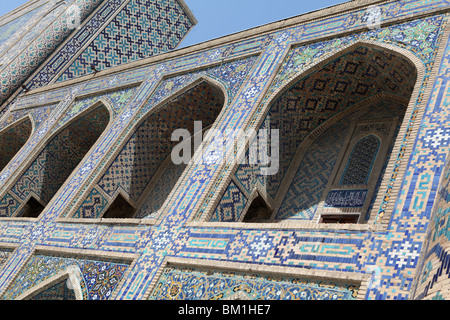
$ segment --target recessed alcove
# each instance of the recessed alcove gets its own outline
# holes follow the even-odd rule
[[[45,207],[37,200],[33,197],[30,197],[30,198],[24,206],[22,210],[23,210],[22,217],[35,218],[37,218],[44,209]]]
[[[161,213],[161,209],[185,170],[204,137],[205,130],[211,128],[226,102],[226,91],[214,82],[202,78],[176,93],[164,103],[154,108],[142,116],[141,120],[137,123],[133,133],[99,181],[91,194],[70,218],[96,219],[101,218],[130,219],[152,219]],[[187,147],[180,154],[181,162],[174,158],[173,150],[182,145]],[[106,204],[101,203],[103,207],[92,209],[96,204],[94,197],[99,197],[100,192]],[[123,192],[127,200],[120,195],[115,198],[119,188]],[[107,196],[115,203],[108,204]],[[173,135],[177,132],[183,133],[180,137]]]
[[[117,219],[124,218],[122,219],[128,218],[132,218],[136,211],[134,207],[130,205],[128,201],[120,194],[119,194],[111,205],[106,211],[103,216],[103,218],[112,218]]]
[[[243,221],[244,222],[259,222],[266,221],[270,219],[273,211],[271,210],[264,199],[259,195],[252,201],[252,202],[244,216]]]
[[[110,114],[107,108],[102,104],[96,104],[91,108],[81,114],[54,132],[43,146],[40,152],[36,154],[34,159],[17,181],[11,188],[7,197],[18,200],[19,204],[17,209],[9,208],[5,216],[20,217],[37,218],[60,188],[89,151],[102,133],[108,124],[110,119]]]

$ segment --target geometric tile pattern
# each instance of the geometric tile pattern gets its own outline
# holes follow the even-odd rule
[[[233,296],[240,292],[244,293],[249,300],[354,300],[358,291],[358,287],[350,285],[337,284],[324,281],[319,281],[315,283],[304,279],[299,279],[275,277],[271,277],[249,274],[243,274],[231,272],[223,272],[217,271],[211,274],[206,270],[187,268],[167,267],[164,271],[149,299],[160,300],[222,300]]]
[[[9,110],[3,110],[5,111],[0,120],[0,129],[4,129],[7,126],[12,124],[18,120],[23,118],[27,115],[31,116],[34,122],[35,130],[39,128],[42,123],[46,121],[48,117],[54,110],[57,104],[48,104],[50,105],[40,106],[35,108],[18,110],[13,111]]]
[[[224,84],[227,93],[228,101],[232,101],[256,59],[255,55],[246,58],[222,64],[222,65],[201,70],[196,73],[173,77],[166,80],[159,86],[150,100],[141,110],[139,115],[141,119],[146,117],[152,105],[163,98],[170,95],[196,80],[198,76],[205,75]],[[194,98],[195,91],[202,87],[197,85],[197,89],[186,92],[178,98],[176,104],[163,107],[169,111],[171,107],[174,112],[179,108],[190,108],[193,103],[202,114],[195,117],[190,111],[184,111],[192,114],[193,120],[185,119],[186,124],[172,124],[172,129],[185,128],[193,132],[192,127],[193,121],[202,120],[202,127],[211,124],[223,106],[223,94],[213,87],[209,88],[204,92]],[[153,188],[150,194],[136,214],[137,218],[149,217],[155,214],[162,205],[179,177],[183,171],[183,164],[166,170],[158,183]],[[157,125],[150,123],[151,118],[142,124],[135,134],[131,138],[108,171],[109,177],[105,176],[99,184],[107,182],[111,177],[111,168],[118,167],[116,171],[131,164],[138,170],[137,163],[129,158],[135,148],[134,143],[138,133]],[[72,217],[81,217],[80,213],[92,212],[92,193]],[[124,187],[130,182],[134,184],[139,180],[135,178],[118,180],[122,190],[128,193],[128,187]],[[104,191],[110,190],[109,195],[114,193],[119,184],[117,184],[110,191],[111,185],[105,185]],[[147,159],[151,154],[141,149],[143,156],[137,159]],[[150,180],[150,176],[146,178],[139,190],[140,193]],[[102,204],[95,212],[95,217],[99,216],[104,208]],[[152,155],[156,155],[155,151],[165,147],[168,151],[166,144],[153,149]],[[110,96],[113,105],[117,105],[118,101]],[[165,144],[171,138],[167,137],[162,140]],[[208,111],[214,103],[216,105],[212,111]],[[159,158],[165,159],[166,155],[162,153]],[[146,171],[150,167],[141,165]],[[131,148],[129,152],[125,154],[126,148]],[[169,128],[165,128],[166,132],[170,132]],[[124,175],[129,172],[119,172]],[[106,200],[102,197],[101,203]],[[132,200],[137,201],[137,196]],[[120,164],[119,160],[125,162]],[[86,210],[82,207],[86,205]]]
[[[280,168],[277,174],[268,178],[268,191],[271,196],[275,197],[279,185],[299,144],[310,130],[314,129],[327,119],[350,106],[376,93],[383,91],[409,99],[415,82],[415,67],[402,57],[384,53],[379,50],[366,47],[361,47],[338,58],[325,66],[319,71],[314,73],[299,81],[271,105],[269,114],[273,128],[280,128]],[[384,80],[387,75],[388,82]],[[340,76],[334,78],[335,74]]]
[[[33,89],[47,85],[56,77],[58,73],[62,72],[70,60],[74,58],[93,38],[99,28],[103,28],[108,20],[110,18],[116,14],[118,9],[126,0],[106,0],[99,8],[84,24],[83,27],[76,31],[61,48],[57,51],[55,55],[48,60],[28,84],[27,87]]]
[[[175,49],[181,40],[192,27],[192,23],[187,16],[183,14],[183,10],[177,1],[131,0],[72,64],[67,69],[57,81],[58,82],[92,73],[90,66],[95,65],[97,70],[101,70],[148,57]]]
[[[405,0],[380,3],[382,22],[389,22],[387,27],[366,31],[367,15],[364,8],[326,17],[240,41],[178,57],[131,71],[140,74],[144,82],[131,101],[126,105],[95,150],[87,158],[38,222],[8,220],[0,221],[0,238],[2,242],[19,245],[0,271],[0,295],[17,286],[8,287],[12,279],[16,281],[37,245],[76,250],[90,249],[119,255],[127,251],[139,255],[117,292],[117,299],[142,299],[152,288],[167,257],[201,258],[206,266],[210,261],[254,264],[256,269],[259,264],[310,270],[319,275],[329,272],[339,272],[343,274],[374,275],[366,293],[365,299],[409,299],[411,295],[421,256],[430,258],[421,269],[426,285],[442,271],[442,277],[448,277],[445,268],[448,264],[446,253],[433,243],[424,250],[432,210],[448,153],[445,130],[448,126],[449,112],[446,96],[450,74],[449,69],[450,45],[445,50],[443,59],[435,59],[440,44],[449,40],[442,37],[447,17],[444,11],[448,11],[449,5],[446,0]],[[202,67],[220,63],[226,58],[260,51],[258,59],[217,123],[218,128],[240,129],[244,124],[254,125],[254,118],[266,110],[267,97],[286,84],[285,62],[290,62],[291,52],[303,52],[305,59],[299,58],[297,72],[307,67],[322,55],[339,50],[342,44],[348,44],[360,39],[378,41],[405,50],[423,62],[425,75],[420,79],[417,96],[413,97],[405,133],[396,141],[400,148],[398,154],[392,154],[396,167],[387,169],[389,184],[393,181],[401,187],[396,200],[388,190],[382,198],[382,205],[373,211],[380,217],[386,209],[385,205],[393,203],[394,208],[385,215],[390,218],[382,232],[361,229],[349,231],[302,229],[260,229],[256,227],[216,228],[194,228],[186,225],[186,221],[203,206],[200,199],[212,200],[209,191],[224,192],[221,182],[230,178],[228,168],[199,165],[186,174],[183,186],[167,202],[166,211],[156,226],[136,225],[65,224],[55,221],[56,217],[67,209],[76,197],[89,189],[77,190],[78,186],[87,185],[103,173],[103,161],[115,157],[142,118],[137,116],[147,101],[159,103],[150,96],[160,84],[168,84],[161,78],[186,73],[193,74]],[[46,93],[50,103],[55,103],[55,96],[71,89],[70,85],[56,93]],[[319,37],[334,36],[336,32],[346,32],[341,38],[322,41]],[[399,181],[398,170],[403,165],[407,166],[404,181]],[[441,137],[436,145],[425,139],[435,136]],[[35,146],[33,138],[23,149],[28,150]],[[430,292],[433,298],[441,298],[445,293]],[[29,154],[20,150],[17,157],[23,159]],[[97,88],[108,81],[96,79]],[[312,84],[308,88],[320,88],[320,81]],[[395,25],[395,19],[405,19],[401,25]],[[406,146],[413,147],[412,153],[405,153]],[[427,90],[431,85],[432,91],[428,102]],[[436,80],[431,76],[438,70],[439,74]],[[327,95],[317,93],[316,97],[325,98]],[[53,121],[50,116],[43,128]],[[315,54],[308,55],[308,49],[315,50]],[[155,104],[144,106],[149,111]],[[420,128],[416,134],[414,127]]]
[[[108,202],[102,194],[94,188],[86,199],[85,199],[83,203],[73,216],[73,218],[98,218],[102,213],[107,206]]]
[[[370,172],[376,156],[380,145],[380,141],[377,137],[373,135],[368,136],[363,138],[356,143],[353,149],[340,182],[341,185],[362,184],[366,184],[369,178]]]
[[[7,40],[0,49],[1,54],[0,65],[4,66],[11,62],[14,58],[16,56],[31,43],[33,39],[37,37],[41,32],[67,8],[67,4],[74,1],[72,0],[66,4],[67,3],[62,3],[54,8],[51,12],[45,12],[50,9],[49,4],[40,7],[9,23],[11,28],[14,29],[20,26],[20,29],[10,37]],[[4,52],[1,52],[3,48]]]
[[[220,202],[217,206],[210,220],[208,221],[215,222],[237,222],[240,218],[247,203],[247,200],[245,196],[233,182],[231,182],[224,194]]]
[[[30,300],[76,300],[75,292],[74,291],[69,289],[67,285],[67,279],[65,279],[37,294],[33,296]]]
[[[0,54],[2,54],[10,43],[17,40],[18,36],[19,35],[15,36],[15,32],[20,29],[25,27],[26,30],[27,25],[23,25],[28,23],[35,15],[38,16],[42,8],[37,8],[19,17],[4,25],[0,27]]]
[[[98,184],[107,195],[112,196],[119,187],[129,194],[133,201],[137,201],[164,159],[170,154],[171,150],[178,142],[171,142],[171,135],[174,130],[181,128],[186,129],[192,134],[194,130],[194,121],[201,121],[204,128],[213,123],[223,106],[224,98],[221,92],[207,83],[203,82],[179,97],[156,112],[150,114],[147,118],[136,130]],[[176,117],[183,112],[184,117]]]
[[[0,202],[0,212],[2,217],[9,217],[13,215],[20,206],[21,204],[14,196],[9,193],[7,193]]]
[[[47,204],[58,190],[65,180],[94,143],[108,123],[109,119],[109,113],[105,107],[101,106],[90,112],[86,115],[74,121],[68,126],[63,129],[54,137],[48,143],[44,149],[21,177],[11,189],[11,191],[18,200],[25,201],[30,194],[32,194],[43,203]],[[7,212],[4,207],[1,212],[2,216],[11,215],[12,211]]]
[[[269,115],[272,128],[280,129],[280,139],[279,146],[280,158],[279,171],[274,175],[267,177],[267,191],[274,198],[294,154],[299,144],[309,132],[328,119],[339,112],[373,94],[383,91],[395,93],[406,98],[410,96],[414,83],[415,68],[407,61],[399,56],[390,55],[376,49],[361,46],[354,51],[338,58],[325,66],[320,70],[298,81],[281,96],[271,104]],[[243,172],[245,165],[241,165],[238,169],[236,175],[241,180],[248,180]],[[390,81],[381,81],[385,74],[390,74]],[[332,77],[336,73],[340,77]]]
[[[22,83],[43,63],[46,58],[54,52],[58,45],[62,42],[71,34],[72,30],[70,26],[67,22],[69,12],[64,11],[55,19],[51,19],[53,16],[49,16],[50,23],[44,26],[43,30],[39,30],[36,37],[27,43],[23,50],[22,50],[12,58],[10,62],[3,67],[0,73],[1,92],[0,93],[0,102],[2,105],[12,93],[19,88]],[[80,21],[84,21],[100,4],[102,0],[73,0],[72,4],[78,7],[80,15]]]
[[[305,154],[279,210],[276,215],[277,220],[291,219],[300,220],[311,220],[314,216],[317,207],[322,198],[323,191],[328,182],[340,151],[343,146],[348,129],[349,123],[348,119],[344,119],[333,126],[316,139]]]
[[[354,208],[363,207],[367,194],[368,190],[331,190],[327,195],[324,205],[325,208],[335,207],[344,208]]]
[[[75,101],[71,107],[59,121],[58,125],[52,129],[55,131],[69,121],[90,107],[91,107],[102,99],[110,103],[112,109],[112,113],[113,119],[130,100],[136,92],[137,88],[136,86],[117,90],[100,95],[94,96],[89,97]]]
[[[5,249],[1,250],[0,251],[0,266],[10,257],[11,253],[11,251],[7,250],[3,250]]]
[[[143,205],[137,212],[134,217],[138,219],[147,218],[151,218],[156,217],[158,212],[161,208],[175,185],[185,169],[187,165],[183,164],[177,165],[171,162],[164,171],[161,176],[156,183],[152,188]]]
[[[14,156],[25,143],[28,139],[30,135],[32,130],[32,126],[31,121],[28,119],[3,132],[0,136],[0,172]]]

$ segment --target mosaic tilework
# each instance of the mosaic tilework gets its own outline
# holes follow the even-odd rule
[[[263,264],[269,266],[288,266],[302,268],[313,268],[319,270],[331,270],[349,272],[358,272],[361,262],[365,257],[359,257],[360,253],[365,247],[367,241],[374,234],[359,232],[338,232],[328,231],[316,232],[293,230],[276,230],[240,229],[222,228],[218,229],[186,228],[175,241],[172,251],[174,256],[186,258],[200,258],[215,261],[229,261],[240,262],[258,265]],[[397,249],[391,255],[397,255]]]
[[[414,82],[414,69],[406,60],[392,56],[386,55],[377,50],[371,50],[363,47],[330,63],[320,71],[299,82],[291,89],[274,103],[270,109],[269,115],[273,126],[280,129],[280,153],[285,156],[280,156],[280,169],[277,175],[269,177],[268,193],[274,197],[280,183],[295,152],[300,141],[305,137],[307,132],[315,128],[327,119],[348,107],[377,92],[382,91],[391,92],[406,98],[410,96]],[[392,74],[391,79],[398,79],[397,81],[380,83],[380,76],[383,72],[388,72]],[[291,115],[299,111],[298,116],[292,120]],[[339,78],[333,78],[333,74],[339,74]],[[395,73],[399,73],[399,77],[393,77]],[[306,91],[308,95],[301,94]]]
[[[340,185],[359,184],[366,184],[369,178],[373,164],[377,155],[380,145],[380,140],[376,136],[370,135],[358,141],[353,148],[351,155],[349,159],[342,177],[340,181]]]
[[[51,82],[62,69],[67,65],[68,61],[72,58],[90,41],[100,26],[104,25],[109,18],[116,14],[118,9],[126,0],[109,0],[104,3],[89,21],[86,22],[84,26],[73,35],[63,47],[58,51],[56,55],[47,62],[38,73],[27,85],[30,88],[37,88],[45,85]]]
[[[284,175],[301,140],[313,129],[333,115],[353,104],[366,95],[370,96],[379,90],[395,92],[395,88],[399,89],[398,84],[392,83],[388,86],[374,87],[370,82],[374,81],[380,85],[378,77],[382,69],[397,75],[392,77],[399,80],[404,89],[403,96],[408,97],[408,90],[412,89],[414,69],[409,63],[401,59],[397,61],[394,56],[386,56],[378,50],[373,51],[366,48],[360,48],[327,64],[322,70],[301,80],[274,102],[270,108],[269,114],[271,127],[280,129],[280,171],[274,176],[268,177],[265,185],[270,195],[274,198]],[[333,168],[333,156],[335,161],[340,149],[337,140],[341,139],[341,145],[345,135],[345,125],[331,137],[335,143],[330,144],[333,154],[326,149],[330,147],[325,140],[321,140],[324,147],[314,144],[311,150],[313,156],[315,147],[319,153],[314,155],[315,159],[327,154],[329,158],[319,163],[322,167],[311,168],[312,157],[308,166],[307,157],[296,178],[303,181],[296,181],[299,189],[295,193],[293,189],[287,195],[292,201],[284,203],[277,214],[277,219],[285,219],[293,216],[294,211],[297,219],[312,219],[317,205],[321,197],[321,192],[329,179],[324,177],[330,175]],[[247,188],[250,193],[255,183],[255,172],[259,171],[259,167],[246,164],[240,166],[235,175]],[[353,83],[352,77],[357,73],[363,73],[359,76],[368,82]],[[370,54],[375,63],[365,64],[362,59]],[[322,183],[317,184],[317,179],[323,175]],[[340,76],[333,79],[333,72],[337,72]],[[322,94],[327,87],[326,99]],[[322,172],[319,176],[314,173],[318,171]],[[307,182],[308,177],[314,180]],[[304,189],[308,185],[312,186],[308,189]],[[383,116],[375,113],[378,118]],[[347,80],[344,75],[350,75]],[[356,54],[357,60],[352,59]],[[310,95],[303,95],[306,91]],[[326,76],[322,77],[322,71]],[[295,203],[295,209],[291,206]],[[388,67],[391,62],[393,66]]]
[[[49,12],[45,12],[47,8],[43,7],[45,9],[38,13],[34,13],[36,15],[25,23],[24,29],[21,27],[17,33],[17,35],[15,34],[13,38],[16,38],[14,44],[2,53],[0,60],[0,65],[4,66],[11,62],[17,54],[25,49],[33,40],[35,38],[54,20],[61,15],[66,8],[67,8],[67,4],[61,4]],[[12,39],[8,39],[9,43]],[[6,42],[4,46],[8,45]]]
[[[177,1],[131,0],[110,23],[60,77],[57,82],[63,81],[94,72],[89,67],[94,64],[97,70],[101,70],[148,57],[175,49],[181,40],[192,27],[193,25]]]
[[[35,108],[29,109],[25,109],[17,111],[8,110],[4,114],[0,119],[0,130],[6,127],[23,118],[28,115],[33,119],[36,131],[44,121],[45,122],[50,114],[53,112],[57,104],[49,104],[51,105],[46,105]]]
[[[134,217],[139,219],[144,218],[152,218],[157,216],[161,208],[172,190],[185,169],[186,168],[185,164],[176,165],[171,162],[164,171],[161,176],[156,183],[152,188],[147,198],[142,206],[135,215]]]
[[[82,276],[80,283],[83,293],[83,300],[106,300],[110,298],[113,291],[129,266],[127,263],[100,261],[41,255],[35,255],[30,260],[19,275],[14,281],[8,292],[4,295],[4,299],[13,299],[43,281],[66,270],[71,266],[77,266],[81,272]]]
[[[450,198],[448,189],[449,185],[450,169],[449,163],[448,159],[443,172],[442,180],[440,184],[436,199],[436,204],[431,217],[430,226],[427,233],[426,242],[424,249],[424,254],[421,263],[418,267],[418,277],[415,284],[413,295],[414,299],[433,299],[438,298],[441,294],[442,289],[437,288],[437,282],[446,279],[450,277],[449,261],[450,257],[447,249],[445,245],[450,239],[449,210],[448,206]]]
[[[86,198],[83,203],[80,207],[75,213],[72,217],[75,218],[90,218],[99,217],[105,209],[109,203],[105,196],[102,195],[98,190],[94,188],[91,192]]]
[[[316,140],[307,151],[301,163],[285,197],[276,215],[275,220],[290,219],[311,220],[314,216],[318,204],[322,197],[323,191],[329,179],[340,150],[342,148],[348,129],[349,121],[344,119],[336,124]]]
[[[223,196],[220,202],[217,206],[210,220],[212,222],[222,221],[225,222],[235,222],[240,220],[242,214],[246,204],[247,204],[247,200],[245,196],[232,181],[228,187]]]
[[[186,181],[185,189],[188,195],[178,198],[177,203],[172,202],[166,207],[168,213],[162,221],[158,228],[156,228],[152,236],[155,241],[148,247],[149,251],[149,255],[143,256],[137,263],[130,276],[124,285],[125,288],[129,287],[129,281],[133,282],[137,275],[135,272],[141,270],[148,270],[147,276],[139,280],[139,283],[147,283],[154,275],[154,266],[160,264],[164,258],[162,254],[166,248],[171,247],[172,240],[176,239],[179,228],[189,216],[189,212],[192,210],[191,205],[197,202],[201,195],[204,183],[211,181],[213,173],[217,168],[217,164],[200,165],[192,171]],[[227,112],[221,120],[219,130],[225,131],[223,124],[231,124],[225,128],[232,129],[236,129],[236,121],[242,116],[249,112],[249,105],[257,99],[257,95],[262,89],[264,82],[264,77],[259,78],[257,77],[262,71],[270,73],[275,67],[275,62],[278,57],[282,55],[282,46],[277,45],[267,51],[267,55],[259,59],[257,65],[250,74],[249,79],[239,92],[232,105],[227,108]],[[145,285],[131,292],[123,291],[119,292],[117,299],[123,299],[123,295],[127,295],[127,299],[137,294],[141,295],[147,286]],[[207,147],[204,154],[211,154],[213,147]],[[166,228],[170,225],[173,225],[168,229]]]
[[[436,42],[439,38],[439,25],[443,22],[440,16],[430,18],[393,26],[388,28],[382,28],[370,31],[366,34],[352,35],[345,37],[311,45],[297,48],[291,51],[284,62],[281,71],[277,76],[272,87],[266,97],[269,97],[272,92],[286,84],[286,81],[294,74],[306,68],[309,63],[321,58],[324,55],[335,49],[349,44],[357,40],[372,39],[396,45],[402,48],[407,48],[415,53],[427,64],[430,59],[433,59],[433,45],[436,46]],[[430,40],[422,43],[409,35],[419,33],[422,40],[426,39]],[[428,55],[423,55],[417,50],[422,47],[427,48]],[[404,72],[408,75],[408,71],[404,68],[400,68]],[[391,35],[396,35],[392,39]],[[394,79],[399,78],[396,75]]]
[[[60,282],[32,297],[30,300],[54,300],[52,301],[59,300],[76,300],[76,297],[74,291],[68,288],[66,279],[65,279]]]
[[[314,282],[300,279],[269,277],[264,277],[257,275],[249,275],[230,272],[215,272],[211,274],[206,271],[207,270],[170,267],[165,269],[150,298],[157,300],[219,300],[235,296],[238,292],[242,292],[250,300],[352,300],[356,297],[358,289],[355,286],[323,282]]]
[[[14,156],[25,143],[29,137],[32,130],[32,126],[31,121],[28,119],[3,132],[0,136],[0,170],[2,170]]]
[[[108,111],[103,107],[98,107],[83,117],[75,121],[56,135],[45,147],[28,169],[11,189],[7,196],[8,198],[13,197],[24,202],[31,193],[44,203],[48,203],[53,196],[98,137],[106,126],[109,119]],[[15,213],[8,208],[3,208],[2,215],[10,216]],[[16,207],[16,201],[12,203]],[[8,204],[12,200],[8,200]]]
[[[399,272],[398,272],[392,277],[383,275],[383,289],[386,286],[391,286],[391,288],[398,288],[402,287],[402,290],[408,290],[411,284],[412,278],[407,276],[403,277],[401,274],[405,268],[413,268],[416,264],[418,260],[418,250],[420,250],[417,243],[408,236],[404,241],[404,245],[399,245],[399,243],[393,245],[392,249],[384,249],[381,251],[379,256],[390,257],[389,264],[390,266],[394,265],[398,265]],[[405,298],[405,295],[395,293],[395,289],[391,289],[388,294],[385,290],[383,294],[374,294],[375,297],[383,299],[395,297],[401,299]],[[410,258],[411,263],[405,263],[405,256]],[[375,291],[379,290],[374,290],[369,293],[371,294]]]
[[[14,34],[20,29],[18,28],[23,28],[25,24],[36,15],[40,15],[39,14],[43,8],[41,7],[28,12],[23,15],[4,25],[0,27],[0,54],[2,54],[5,50],[12,42],[16,40],[17,36]],[[24,29],[27,29],[26,24]]]
[[[8,258],[9,258],[11,254],[11,250],[7,250],[4,249],[0,250],[0,266],[4,263],[5,263]]]
[[[15,57],[13,61],[1,70],[0,75],[0,82],[2,85],[0,95],[0,103],[4,103],[5,101],[26,79],[57,47],[71,32],[70,26],[66,23],[68,14],[67,12],[63,12],[57,19],[53,21],[30,43],[26,47],[20,54]],[[81,22],[103,1],[99,0],[75,0],[73,3],[78,6],[80,13]]]
[[[52,128],[53,132],[57,131],[60,127],[67,123],[72,119],[97,103],[102,101],[106,101],[111,106],[112,110],[112,117],[113,119],[121,112],[123,108],[131,99],[136,92],[138,87],[134,86],[133,87],[125,88],[99,95],[92,96],[82,99],[76,101],[70,109],[66,111],[65,115],[59,120],[57,125]]]
[[[50,223],[70,201],[70,196],[75,196],[74,185],[86,181],[86,172],[95,173],[96,166],[110,151],[102,150],[101,157],[96,154],[87,160],[55,201],[55,205],[46,212],[43,221],[36,224],[12,222],[2,225],[1,239],[19,242],[23,239],[31,238],[14,255],[12,260],[0,272],[0,288],[5,287],[6,279],[15,274],[15,270],[27,256],[34,243],[51,243],[57,246],[83,248],[87,246],[103,251],[123,252],[127,249],[141,254],[125,283],[119,292],[118,299],[139,299],[143,296],[166,255],[200,257],[207,260],[240,261],[257,264],[262,263],[276,266],[289,265],[301,268],[312,268],[318,271],[333,271],[367,273],[375,266],[381,269],[380,287],[370,287],[366,299],[404,299],[408,297],[423,241],[422,234],[412,228],[423,231],[429,218],[418,209],[414,214],[398,211],[387,232],[322,232],[291,230],[276,230],[269,231],[250,229],[242,230],[222,228],[218,229],[206,228],[196,229],[182,228],[205,188],[216,172],[218,166],[200,167],[190,173],[181,192],[169,202],[167,213],[161,223],[153,228],[94,226],[89,228],[79,225],[67,226]],[[259,39],[255,42],[266,43],[266,50],[248,79],[220,122],[221,127],[239,128],[243,121],[248,119],[253,106],[267,87],[268,81],[287,49],[287,43],[298,40],[297,36],[307,39],[341,30],[351,31],[352,27],[360,26],[364,17],[363,10],[332,18],[325,23],[321,21],[268,36],[265,40]],[[125,124],[134,115],[148,93],[156,88],[157,80],[164,72],[179,71],[175,65],[198,66],[210,60],[197,58],[192,64],[188,63],[190,57],[185,57],[181,60],[148,71],[149,79],[117,119],[117,126],[105,135],[105,141],[110,142],[115,152],[115,143],[122,140],[118,133],[128,132]],[[447,4],[442,1],[400,1],[383,5],[383,19],[409,14]],[[423,47],[432,49],[425,54],[415,51],[431,71],[436,46],[439,42],[439,37],[430,41]],[[413,181],[432,194],[431,188],[437,184],[426,185],[428,171],[421,176],[416,172]],[[408,197],[408,205],[415,203],[420,208],[422,194],[410,193],[405,188],[404,197]],[[427,162],[426,157],[437,156],[438,145],[424,150],[420,161]],[[421,49],[412,36],[410,44],[394,44],[412,51]],[[227,243],[218,250],[213,241],[220,236]],[[434,21],[436,28],[430,33],[439,34],[439,25],[437,17]],[[420,136],[418,146],[422,149],[426,137],[433,136]],[[403,27],[399,37],[412,30]],[[378,30],[374,37],[381,39],[382,31]],[[209,243],[196,240],[211,238]],[[429,124],[430,117],[425,117],[425,125]],[[204,57],[212,52],[197,54]],[[410,23],[411,29],[419,24]],[[404,204],[404,198],[400,198],[399,203]],[[410,229],[407,224],[414,224]],[[431,134],[438,135],[434,130]]]
[[[204,74],[224,84],[227,94],[228,101],[232,101],[233,97],[239,89],[249,71],[256,60],[255,55],[244,59],[236,60],[232,62],[222,64],[217,67],[212,67],[198,71],[192,74],[183,75],[165,80],[156,90],[152,97],[140,111],[140,117],[144,117],[151,107],[155,105],[159,101],[165,97],[167,97],[183,87],[188,85]],[[158,189],[162,186],[155,187],[154,192],[158,194],[157,206],[162,205],[163,198],[161,198],[161,194],[167,194],[169,190],[165,188],[168,184],[162,189]],[[85,203],[89,212],[99,214],[104,208],[103,204],[92,212],[92,204],[91,195]],[[81,212],[88,212],[81,207],[74,213],[74,217],[82,217]],[[221,101],[217,106],[217,112],[224,105]],[[145,211],[140,210],[137,214],[140,218]],[[201,115],[195,119],[200,119],[204,117],[204,109]],[[182,126],[188,129],[193,124],[192,120],[189,126]],[[146,210],[148,203],[144,203],[143,210]],[[203,126],[207,125],[211,121],[203,122]],[[196,100],[191,100],[190,104]],[[145,187],[145,183],[141,189]],[[152,123],[148,122],[149,126]],[[180,102],[177,103],[181,106]],[[103,203],[101,200],[99,203]]]
[[[194,121],[202,121],[202,125],[206,127],[212,124],[224,105],[224,98],[222,93],[207,83],[202,83],[181,96],[174,102],[170,103],[155,113],[151,114],[132,136],[114,162],[106,172],[104,176],[98,184],[110,197],[120,187],[127,192],[134,201],[138,200],[151,178],[162,162],[169,154],[176,142],[169,142],[173,131],[180,128],[185,128],[192,134],[194,130]],[[186,115],[183,117],[177,117],[182,111]]]

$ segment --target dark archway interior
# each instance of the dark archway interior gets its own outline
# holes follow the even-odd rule
[[[45,207],[37,200],[33,197],[31,197],[22,209],[23,211],[22,217],[26,217],[37,218],[44,209]]]
[[[265,200],[259,195],[252,201],[252,202],[248,210],[243,219],[243,222],[259,222],[266,221],[270,219],[273,211],[269,208]]]
[[[30,136],[32,130],[32,126],[31,122],[29,118],[25,119],[27,120],[22,121],[16,125],[5,131],[0,135],[0,172],[4,168],[22,147],[26,142]]]
[[[135,210],[121,194],[119,194],[109,208],[108,208],[103,216],[103,218],[116,218],[114,219],[123,218],[132,218],[135,212]]]

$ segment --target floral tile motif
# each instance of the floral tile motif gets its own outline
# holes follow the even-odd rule
[[[358,287],[348,285],[336,284],[324,281],[315,282],[301,279],[261,276],[257,274],[244,274],[229,272],[222,272],[218,271],[211,273],[205,270],[188,268],[182,268],[173,267],[164,269],[162,275],[150,297],[153,300],[219,300],[236,297],[241,293],[249,300],[354,300],[358,291]]]

